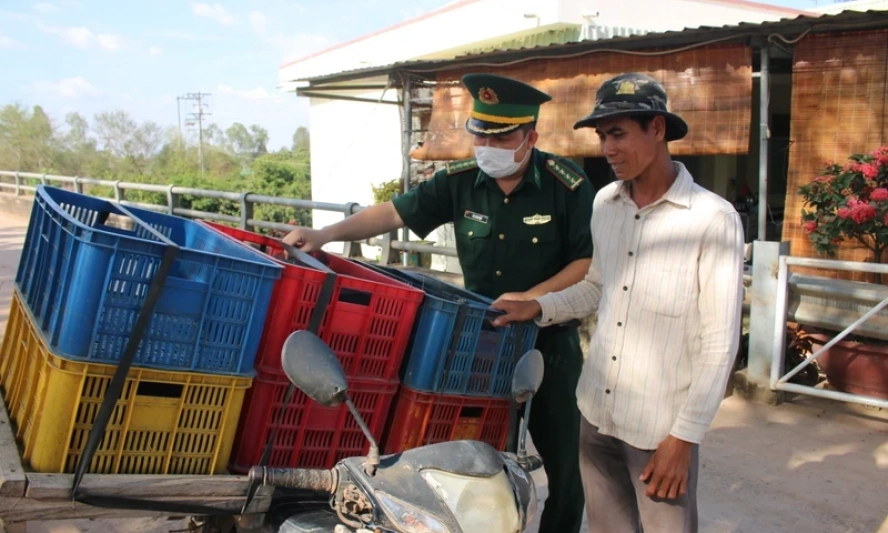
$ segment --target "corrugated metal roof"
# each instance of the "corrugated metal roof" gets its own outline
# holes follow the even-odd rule
[[[743,23],[720,26],[704,26],[670,31],[583,41],[527,47],[463,55],[452,59],[404,61],[382,66],[358,69],[299,80],[292,80],[319,84],[355,80],[397,71],[403,71],[420,75],[472,66],[499,66],[516,61],[548,57],[557,57],[586,53],[596,50],[629,50],[647,48],[697,46],[703,43],[718,42],[734,42],[742,40],[767,39],[776,33],[789,39],[807,31],[816,32],[888,27],[888,11],[845,11],[836,15],[802,16],[761,23]]]

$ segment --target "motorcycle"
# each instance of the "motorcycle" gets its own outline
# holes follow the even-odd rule
[[[543,375],[543,359],[538,349],[525,353],[516,364],[512,384],[512,396],[525,410],[516,453],[500,452],[488,444],[476,441],[457,441],[434,444],[380,457],[378,445],[348,395],[348,385],[342,368],[332,350],[316,335],[308,331],[296,331],[289,336],[282,350],[282,367],[289,379],[310,398],[326,407],[345,403],[370,443],[368,456],[346,458],[330,469],[316,469],[253,467],[249,473],[251,493],[261,485],[275,487],[272,505],[257,528],[245,522],[235,523],[239,532],[274,533],[521,533],[537,512],[537,494],[531,473],[543,466],[539,455],[528,456],[526,449],[527,420],[533,396],[539,388]]]

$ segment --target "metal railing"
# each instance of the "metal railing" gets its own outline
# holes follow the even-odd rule
[[[229,192],[150,184],[23,172],[0,171],[0,177],[13,178],[13,183],[0,182],[0,191],[9,191],[19,196],[26,192],[34,193],[37,186],[27,184],[37,181],[45,185],[56,183],[71,184],[76,192],[83,193],[83,185],[103,186],[112,188],[115,202],[180,216],[235,223],[243,229],[257,228],[281,231],[289,231],[297,227],[292,225],[253,219],[254,205],[262,204],[340,213],[347,217],[367,207],[353,202],[342,204],[329,203],[261,195],[249,192]],[[381,247],[380,261],[390,264],[396,262],[396,251],[427,253],[453,257],[457,256],[456,248],[398,240],[396,231],[392,233],[358,242],[346,243],[342,254],[353,258],[360,254],[360,243]],[[239,206],[239,216],[188,209],[180,206],[182,196],[233,201]],[[128,190],[165,194],[166,205],[126,201],[126,194]]]
[[[846,319],[832,324],[836,326],[847,325],[843,330],[805,360],[784,375],[781,375],[785,360],[785,340],[784,333],[789,312],[787,306],[790,283],[789,266],[799,266],[826,269],[888,274],[888,265],[784,256],[778,259],[777,287],[773,345],[770,381],[771,390],[790,392],[861,404],[888,409],[888,400],[863,395],[825,389],[792,383],[788,381],[815,361],[850,333],[858,329],[888,306],[888,288],[884,289],[883,299],[869,310],[848,324]],[[869,298],[881,290],[880,286],[867,289]],[[887,332],[883,329],[876,329],[878,336],[884,338]],[[793,315],[798,316],[798,309]]]

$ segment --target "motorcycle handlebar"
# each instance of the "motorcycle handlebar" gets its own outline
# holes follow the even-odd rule
[[[527,470],[531,472],[537,470],[543,466],[543,462],[542,458],[538,455],[533,455],[528,457],[527,458],[527,467],[526,465]]]
[[[248,474],[251,482],[259,481],[264,485],[270,485],[275,487],[333,492],[336,481],[336,476],[333,470],[288,468],[270,468],[258,466],[253,466]]]

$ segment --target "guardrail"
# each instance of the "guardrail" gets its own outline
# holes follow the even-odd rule
[[[842,322],[844,329],[789,372],[784,372],[785,352],[786,347],[783,329],[786,324],[788,312],[788,290],[791,286],[792,277],[789,271],[789,266],[800,266],[827,269],[888,274],[888,265],[794,257],[780,256],[778,264],[775,322],[770,380],[770,390],[805,394],[813,396],[861,404],[888,410],[888,400],[866,395],[837,391],[791,383],[790,379],[824,354],[834,345],[853,332],[859,332],[884,339],[888,338],[884,325],[888,316],[878,314],[888,306],[888,289],[880,286],[862,287],[869,284],[862,284],[856,295],[852,291],[837,296],[849,300],[857,300],[857,307],[862,301],[867,303],[863,306],[869,308],[864,314],[862,309],[845,309],[839,311],[845,313]],[[820,281],[818,289],[820,294],[825,293],[823,279],[809,276],[802,279],[813,285],[810,281]],[[862,331],[865,323],[875,320],[870,331]],[[812,313],[811,317],[816,319],[817,315]]]
[[[44,185],[56,183],[71,184],[76,192],[83,193],[83,185],[109,186],[114,191],[114,200],[119,203],[181,216],[236,223],[243,229],[258,228],[282,231],[290,231],[297,226],[253,219],[255,204],[263,204],[341,213],[347,217],[367,207],[353,202],[342,204],[329,203],[261,195],[249,192],[236,193],[183,187],[96,179],[92,178],[21,172],[0,171],[0,177],[13,178],[13,183],[0,182],[0,191],[10,191],[19,197],[24,192],[34,193],[36,186],[27,184],[37,180]],[[371,238],[361,242],[345,243],[343,255],[354,257],[359,255],[359,243],[381,247],[381,261],[387,264],[396,262],[397,251],[428,253],[452,257],[457,257],[456,248],[398,240],[396,231],[378,238]],[[240,216],[181,208],[180,203],[181,196],[228,200],[239,204]],[[166,205],[150,204],[128,201],[125,196],[127,190],[161,193],[165,195]]]

